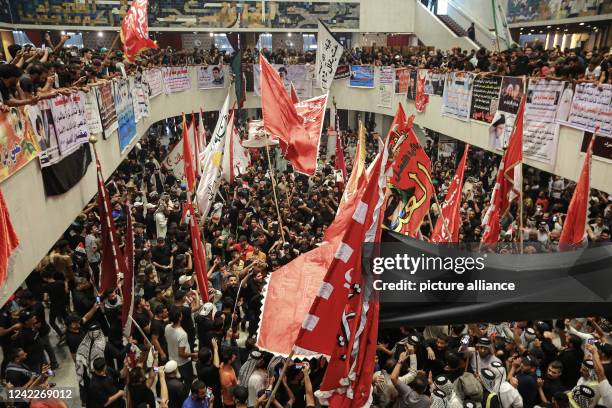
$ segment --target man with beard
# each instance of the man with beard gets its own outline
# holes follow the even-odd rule
[[[478,338],[475,349],[476,352],[472,354],[471,363],[471,367],[474,373],[479,373],[480,370],[484,368],[490,368],[491,362],[502,362],[493,353],[491,340],[487,337],[482,336]]]

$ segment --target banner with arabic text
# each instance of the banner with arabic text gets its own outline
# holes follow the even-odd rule
[[[115,108],[115,103],[113,93],[113,87],[111,82],[107,82],[97,88],[96,96],[101,120],[104,133],[104,139],[106,139],[115,132],[118,126],[116,109]]]
[[[189,67],[171,67],[163,68],[163,72],[164,88],[166,93],[170,93],[187,91],[191,89],[191,73]]]
[[[5,180],[39,155],[41,151],[37,138],[23,108],[18,108],[12,107],[9,112],[0,112],[0,182]]]
[[[452,72],[447,74],[443,95],[442,114],[446,116],[453,117],[460,120],[468,121],[470,116],[470,105],[472,94],[472,90],[474,77],[472,73],[462,72]]]
[[[196,66],[198,89],[223,88],[225,84],[224,79],[223,65],[210,65],[206,66]]]

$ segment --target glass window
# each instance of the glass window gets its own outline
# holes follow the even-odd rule
[[[315,34],[303,34],[303,51],[305,52],[318,49],[317,48],[317,42]]]
[[[226,34],[222,34],[215,33],[214,36],[214,41],[215,47],[219,49],[221,51],[225,51],[229,54],[233,54],[234,50],[229,41]]]
[[[272,48],[272,34],[266,33],[262,33],[259,37],[256,48],[260,50],[264,48],[271,50]]]

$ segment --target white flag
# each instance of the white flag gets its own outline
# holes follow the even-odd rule
[[[234,117],[232,116],[228,125],[228,135],[225,141],[225,146],[223,160],[223,169],[222,173],[225,180],[229,182],[234,182],[235,177],[245,173],[250,163],[250,157],[247,150],[243,147],[237,130],[234,125]]]
[[[325,93],[330,89],[338,65],[343,53],[344,48],[336,39],[326,26],[319,20],[318,29],[317,49],[316,60],[316,74],[317,84]]]
[[[205,217],[208,213],[214,201],[215,196],[218,191],[221,178],[221,168],[227,127],[229,115],[230,96],[229,92],[219,114],[219,118],[209,144],[208,144],[201,157],[202,176],[199,183],[196,193],[196,197],[201,216]]]

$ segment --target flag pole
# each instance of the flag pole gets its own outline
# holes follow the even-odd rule
[[[447,221],[443,214],[437,195],[434,188],[434,193],[433,195],[437,206],[439,211],[439,215],[442,219],[444,229],[448,236],[448,242],[452,244],[452,237],[450,231],[448,227]],[[429,211],[428,214],[429,216]]]
[[[268,165],[272,186],[273,196],[277,213],[278,220],[281,233],[281,237],[283,244],[286,242],[285,239],[281,214],[279,209],[276,191],[276,183],[274,175],[274,170],[272,167],[271,161],[268,141],[269,141],[268,135],[266,133],[266,153],[267,157]]]
[[[294,350],[293,349],[287,357],[283,365],[282,370],[278,379],[276,380],[270,396],[266,404],[265,408],[269,408],[278,390],[279,386],[286,374],[287,369],[289,365],[292,360],[294,354]]]
[[[116,35],[110,47],[106,53],[105,57],[103,61],[104,62],[106,62],[110,56],[110,55],[117,43],[120,38],[121,34],[121,31],[119,30]]]
[[[523,157],[521,153],[521,159],[519,163],[521,174],[520,184],[520,188],[519,201],[520,199],[519,208],[519,221],[518,225],[519,235],[520,255],[524,253],[523,224],[523,209],[524,205],[523,194],[523,178],[522,174]],[[527,80],[525,76],[523,76],[523,98],[527,98]],[[523,110],[525,101],[522,101],[523,105]],[[524,110],[523,112],[523,118],[524,116]],[[524,118],[523,121],[524,124]]]

